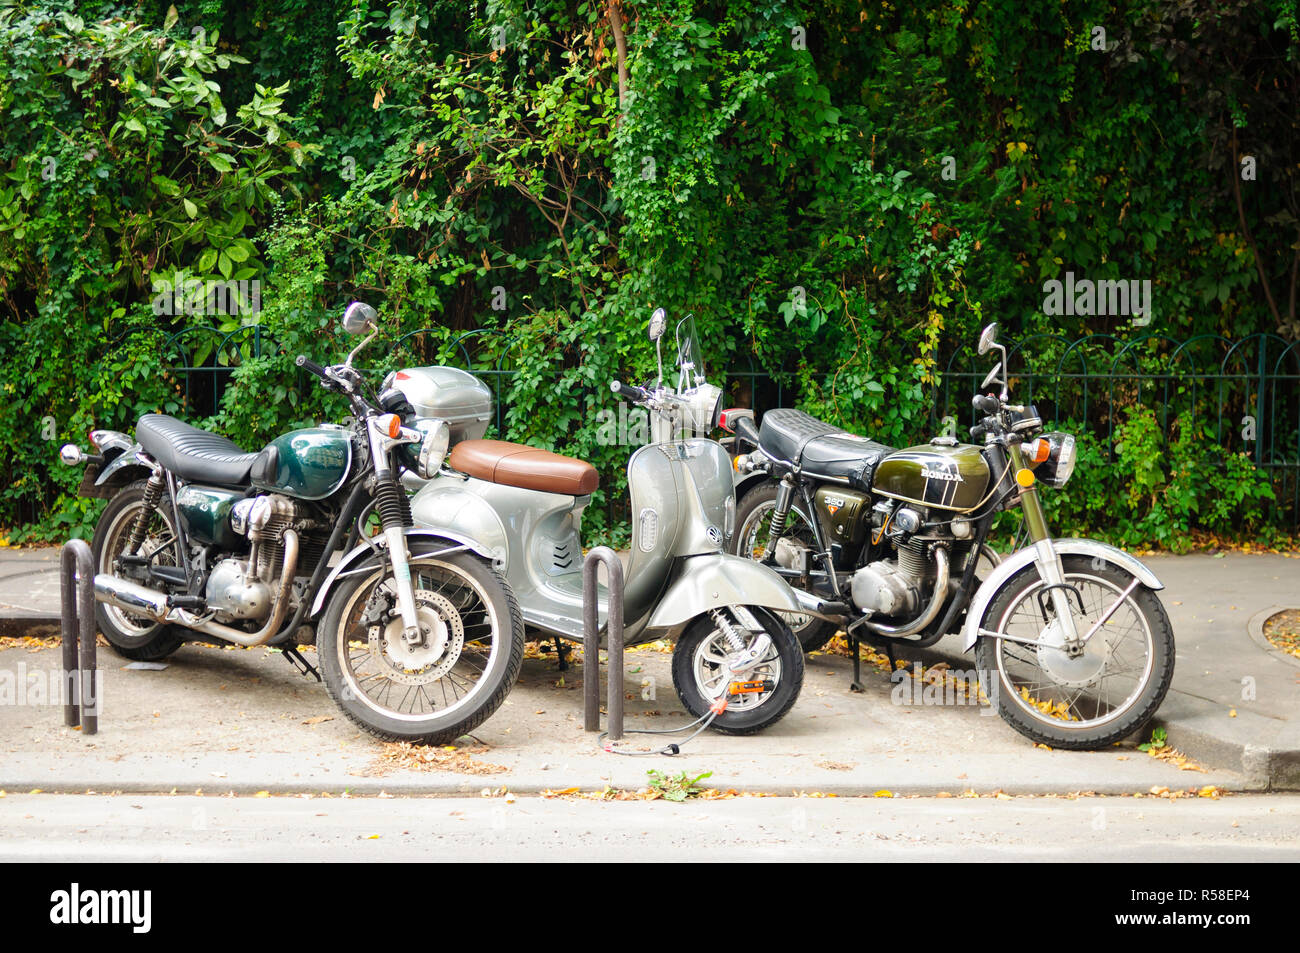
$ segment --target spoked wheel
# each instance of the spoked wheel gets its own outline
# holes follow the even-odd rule
[[[131,538],[146,504],[145,482],[140,481],[122,488],[111,500],[96,525],[92,543],[92,554],[97,573],[109,574],[154,588],[158,584],[150,579],[146,566],[124,564],[119,559],[124,555],[146,556],[149,565],[174,567],[179,565],[177,537],[171,518],[161,507],[150,508],[138,546],[131,552]],[[156,661],[171,655],[184,641],[184,628],[168,626],[104,603],[96,602],[96,620],[101,631],[118,655],[136,661]]]
[[[407,642],[397,600],[396,585],[388,565],[344,583],[332,594],[318,636],[318,652],[326,689],[352,721],[383,739],[445,744],[478,726],[500,706],[517,679],[524,651],[524,625],[513,594],[498,572],[477,556],[460,551],[446,556],[413,555],[409,563],[421,636],[418,643]]]
[[[1026,640],[1033,644],[989,637],[979,638],[976,657],[986,694],[996,698],[1002,718],[1035,742],[1068,749],[1095,749],[1111,744],[1142,728],[1162,702],[1172,680],[1175,653],[1171,624],[1155,592],[1139,584],[1125,595],[1134,580],[1126,571],[1077,555],[1061,557],[1077,634],[1085,636],[1110,612],[1080,652],[1072,655],[1065,648],[1062,623],[1055,616],[1050,596],[1033,564],[1011,578],[993,601],[985,617],[987,629]]]
[[[737,529],[732,538],[731,549],[734,554],[757,561],[764,558],[770,543],[770,526],[775,507],[777,488],[775,483],[766,482],[746,492],[737,507]],[[797,637],[806,653],[822,648],[834,635],[837,630],[836,624],[803,613],[783,612],[779,613]],[[816,539],[809,518],[797,504],[792,506],[782,535],[817,551]]]
[[[701,717],[721,694],[728,694],[729,705],[712,723],[711,727],[723,733],[748,734],[757,732],[780,720],[796,701],[802,685],[804,670],[803,656],[797,640],[785,622],[775,613],[764,608],[736,606],[718,610],[730,625],[730,631],[709,612],[697,617],[677,641],[672,660],[674,686],[683,705],[696,717]],[[732,680],[727,662],[749,647],[765,633],[771,643],[756,667],[742,675],[745,683],[762,683],[767,688],[730,694]]]

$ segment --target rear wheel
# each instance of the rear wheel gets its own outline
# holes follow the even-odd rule
[[[524,650],[524,627],[520,610],[506,581],[485,560],[464,551],[443,556],[412,554],[409,566],[423,641],[419,646],[405,643],[403,621],[397,606],[395,581],[388,563],[345,581],[332,593],[317,635],[318,655],[326,690],[347,716],[365,730],[385,740],[445,744],[476,728],[502,704],[518,677]]]
[[[783,718],[796,701],[802,686],[804,671],[803,656],[798,642],[788,626],[776,613],[761,607],[727,607],[717,611],[726,614],[735,635],[740,634],[744,647],[736,645],[711,613],[702,614],[690,623],[676,644],[672,659],[674,686],[683,705],[696,717],[702,717],[721,694],[728,694],[728,707],[710,724],[713,729],[729,734],[753,734]],[[743,675],[745,682],[770,682],[770,689],[730,694],[731,679],[726,665],[727,659],[765,633],[772,643],[757,666]]]
[[[154,585],[144,567],[123,565],[118,561],[122,555],[142,555],[150,558],[150,565],[179,566],[177,536],[171,519],[162,507],[150,507],[139,548],[129,553],[132,532],[146,507],[146,481],[138,481],[122,488],[110,501],[96,525],[91,547],[96,571],[150,586]],[[167,657],[184,643],[184,629],[155,622],[147,617],[136,615],[97,601],[95,611],[99,628],[118,656],[137,661],[156,661]]]
[[[757,561],[763,560],[770,542],[770,526],[775,507],[777,484],[772,481],[766,481],[744,494],[737,506],[736,531],[732,537],[731,548],[734,554]],[[801,613],[781,612],[782,616],[798,639],[805,652],[815,651],[823,647],[836,633],[837,627],[834,623]],[[815,551],[816,539],[809,518],[796,503],[791,508],[783,535]]]

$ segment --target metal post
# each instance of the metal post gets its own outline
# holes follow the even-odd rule
[[[76,671],[76,677],[71,683],[72,691],[64,706],[65,725],[75,726],[80,722],[83,734],[91,735],[97,732],[98,699],[95,684],[97,664],[93,585],[93,560],[90,548],[83,540],[70,540],[61,551],[61,623],[63,686],[69,686],[69,672]]]
[[[599,652],[600,636],[598,616],[597,572],[600,562],[606,565],[608,583],[607,619],[608,631],[607,646],[608,660],[607,713],[608,735],[611,741],[620,741],[623,733],[624,670],[623,615],[624,581],[622,563],[612,548],[594,547],[585,557],[583,566],[584,680],[584,730],[594,731],[599,729]]]

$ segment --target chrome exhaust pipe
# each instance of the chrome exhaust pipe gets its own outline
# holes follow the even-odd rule
[[[247,647],[263,645],[270,641],[279,631],[289,608],[289,599],[299,554],[299,541],[296,531],[285,530],[283,536],[284,552],[282,574],[271,614],[261,629],[254,633],[249,633],[209,619],[205,620],[189,610],[167,606],[167,594],[108,574],[96,574],[93,584],[95,599],[127,612],[145,616],[159,623],[180,625],[195,631]]]
[[[940,612],[949,595],[949,563],[947,551],[940,547],[936,547],[933,552],[936,572],[932,597],[925,609],[919,616],[907,623],[895,626],[864,620],[864,626],[881,635],[894,638],[911,636],[919,633],[929,625]]]
[[[791,587],[793,592],[800,607],[801,612],[827,621],[843,622],[849,610],[849,606],[843,602],[822,600],[819,596]]]

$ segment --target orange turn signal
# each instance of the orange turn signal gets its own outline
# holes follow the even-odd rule
[[[1026,456],[1028,460],[1034,464],[1039,464],[1046,461],[1050,457],[1051,451],[1051,446],[1049,441],[1040,438],[1035,440],[1026,446]]]
[[[390,414],[379,418],[377,422],[381,431],[387,434],[388,438],[397,438],[401,430],[401,420],[399,416],[395,414]]]

